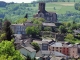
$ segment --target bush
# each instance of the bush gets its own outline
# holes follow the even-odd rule
[[[38,44],[39,43],[32,42],[31,45],[33,46],[37,53],[40,49],[40,48]]]

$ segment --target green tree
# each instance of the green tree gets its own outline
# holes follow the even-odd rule
[[[66,39],[73,40],[74,38],[75,37],[71,34],[67,34]]]
[[[43,18],[33,18],[32,21],[35,25],[36,24],[40,25],[46,20]]]
[[[31,45],[33,46],[37,53],[40,49],[40,48],[38,44],[39,43],[32,42]]]
[[[40,31],[40,29],[36,26],[37,27],[33,26],[32,27],[28,27],[26,28],[26,32],[30,37],[30,34],[33,38],[37,36],[35,35],[39,35]]]
[[[20,53],[17,49],[16,51],[13,43],[13,39],[12,41],[9,41],[5,40],[7,41],[2,41],[0,44],[0,59],[3,60],[24,60],[24,58]]]
[[[52,28],[50,27],[44,27],[44,31],[52,31]]]
[[[27,17],[26,15],[25,18],[20,18],[20,19],[15,22],[17,23],[25,23],[27,20],[26,16]]]
[[[0,42],[1,41],[6,39],[6,33],[2,33],[4,34],[1,34],[0,38]]]
[[[11,41],[13,33],[12,35],[12,32],[11,27],[10,29],[11,24],[7,19],[4,23],[3,31],[5,32],[6,37],[3,39]]]
[[[66,26],[61,25],[59,28],[60,32],[62,33],[66,33],[67,31],[65,27]]]

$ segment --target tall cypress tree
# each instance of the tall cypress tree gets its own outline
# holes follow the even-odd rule
[[[10,29],[11,24],[7,19],[4,23],[3,28],[3,30],[6,34],[6,38],[4,39],[11,41],[12,37],[12,32],[11,27]]]

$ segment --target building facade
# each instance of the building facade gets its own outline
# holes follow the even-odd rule
[[[27,27],[32,26],[37,26],[35,24],[31,23],[25,23],[23,24],[13,24],[12,23],[11,28],[14,34],[27,34],[25,30],[26,30]]]
[[[39,10],[37,14],[33,16],[36,18],[36,17],[41,18],[43,18],[47,21],[44,21],[49,23],[54,22],[54,23],[57,22],[57,14],[53,12],[47,12],[45,9],[45,3],[39,3]]]
[[[78,58],[79,57],[78,52],[78,48],[76,47],[70,47],[69,49],[69,53],[72,58]]]

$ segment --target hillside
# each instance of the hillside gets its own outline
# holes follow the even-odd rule
[[[12,4],[7,4],[5,7],[0,7],[0,18],[4,18],[4,19],[6,18],[9,19],[10,21],[14,22],[20,18],[23,18],[26,14],[28,14],[28,18],[30,20],[33,17],[34,14],[36,14],[38,12],[38,3],[12,3]],[[75,3],[74,2],[48,2],[48,3],[46,3],[46,10],[51,12],[56,12],[57,14],[64,14],[69,11],[69,12],[76,12],[79,13],[79,11],[78,10],[75,10],[74,5]],[[76,0],[76,1],[79,1],[79,0]],[[71,1],[71,0],[70,0]],[[73,0],[72,1],[73,1]]]

